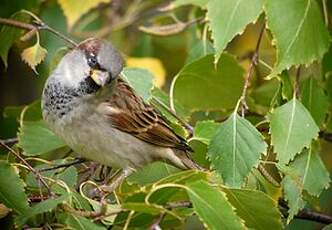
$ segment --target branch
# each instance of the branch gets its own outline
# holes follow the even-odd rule
[[[4,18],[0,18],[0,24],[6,25],[10,26],[15,27],[26,30],[33,30],[38,29],[36,25],[31,24],[23,22],[18,21],[11,19]]]
[[[241,113],[243,117],[245,113],[247,109],[248,111],[248,106],[246,102],[246,97],[248,88],[254,72],[254,70],[258,63],[259,55],[259,49],[262,38],[264,33],[265,27],[265,22],[262,26],[258,39],[255,49],[254,53],[252,54],[250,66],[246,75],[244,84],[242,92],[240,99],[241,103]]]
[[[0,145],[1,145],[7,149],[10,152],[17,158],[25,165],[26,165],[29,170],[36,176],[37,180],[41,182],[48,191],[48,193],[51,197],[53,195],[52,190],[51,192],[50,188],[44,179],[42,175],[29,164],[20,154],[16,152],[10,147],[6,144],[4,142],[0,141]]]
[[[103,213],[99,211],[93,211],[79,210],[75,209],[67,204],[63,204],[59,206],[63,209],[63,210],[72,214],[84,217],[93,218],[99,218],[105,214],[106,213]],[[122,211],[121,209],[121,211],[111,212],[106,214],[108,216],[114,215],[117,214]]]
[[[308,220],[324,224],[331,224],[332,222],[332,216],[319,212],[307,208],[303,208],[294,218],[299,219]],[[193,204],[189,201],[180,201],[178,202],[173,202],[166,204],[165,208],[191,208]],[[281,212],[286,219],[288,215],[288,209],[289,209],[285,201],[283,200],[279,200],[279,207]]]
[[[307,208],[306,208],[302,210],[295,216],[295,218],[300,219],[310,220],[313,221],[325,224],[331,224],[332,222],[332,216],[330,216],[326,214],[314,211]]]
[[[307,208],[303,208],[305,209],[300,210],[297,215],[294,216],[294,218],[299,219],[314,221],[315,222],[325,224],[331,224],[332,222],[332,216],[319,212]],[[285,200],[280,199],[279,202],[279,208],[284,217],[287,218],[288,216],[288,210],[289,208]]]
[[[166,209],[181,208],[183,207],[192,208],[192,203],[189,201],[179,201],[175,202],[170,202],[165,205],[165,207]]]
[[[139,26],[138,29],[143,32],[150,35],[161,36],[169,36],[181,33],[193,24],[197,22],[201,22],[205,19],[201,17],[200,18],[196,18],[189,21],[185,22],[178,20],[176,20],[174,24],[161,25],[143,26]]]
[[[0,139],[0,142],[5,143],[3,144],[9,145],[14,144],[18,142],[18,138],[16,137],[12,138],[4,139]]]
[[[48,31],[54,34],[58,37],[70,44],[72,47],[76,47],[77,45],[77,43],[72,40],[64,35],[58,31],[50,27],[45,23],[42,21],[33,21],[33,23],[31,24],[15,20],[11,19],[4,18],[0,18],[0,24],[2,24],[8,26],[16,27],[24,30],[31,31],[39,31],[43,30]]]

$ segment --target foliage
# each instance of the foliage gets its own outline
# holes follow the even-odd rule
[[[60,45],[60,37],[50,37],[48,29],[36,27],[55,23],[56,32],[81,41],[93,35],[111,41],[123,52],[127,65],[120,74],[146,102],[156,107],[178,134],[184,136],[194,151],[191,157],[207,169],[183,171],[163,162],[154,162],[131,175],[112,194],[103,190],[114,170],[92,162],[72,164],[80,154],[71,151],[46,125],[42,119],[39,98],[25,106],[8,106],[1,110],[0,123],[1,146],[0,153],[0,217],[10,218],[14,228],[105,229],[147,229],[190,229],[198,223],[208,229],[293,229],[294,219],[303,208],[317,208],[329,189],[332,164],[326,156],[331,155],[332,122],[332,68],[331,60],[332,4],[327,1],[309,0],[173,0],[167,6],[163,0],[139,1],[98,0],[90,1],[46,0],[8,5],[6,14],[0,9],[0,16],[28,23],[34,28],[28,30],[3,24],[0,30],[0,54],[4,69],[11,70],[11,53],[21,52],[21,59],[40,77],[31,79],[41,85],[69,49]],[[3,140],[12,136],[6,129],[9,122],[17,134],[17,141]]]

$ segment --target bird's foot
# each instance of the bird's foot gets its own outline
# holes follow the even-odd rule
[[[126,169],[121,169],[120,172],[114,174],[117,174],[112,178],[110,183],[108,185],[104,185],[100,187],[101,190],[106,193],[110,193],[114,192],[116,188],[118,188],[125,179],[132,174],[135,170],[131,168],[124,168]]]

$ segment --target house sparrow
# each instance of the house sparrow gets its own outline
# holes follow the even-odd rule
[[[43,118],[52,130],[71,148],[85,158],[95,161],[108,166],[121,168],[130,172],[151,162],[161,160],[166,161],[181,169],[199,168],[189,157],[190,148],[184,139],[177,135],[170,127],[156,109],[144,102],[135,92],[120,76],[123,66],[123,60],[120,54],[110,43],[93,38],[82,42],[74,49],[65,55],[47,81],[44,88],[42,98],[42,108]]]

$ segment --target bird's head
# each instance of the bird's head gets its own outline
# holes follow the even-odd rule
[[[90,38],[82,42],[74,49],[65,55],[59,64],[53,75],[66,87],[79,89],[87,93],[92,93],[109,84],[118,77],[123,67],[123,60],[119,52],[108,42],[94,38]]]

